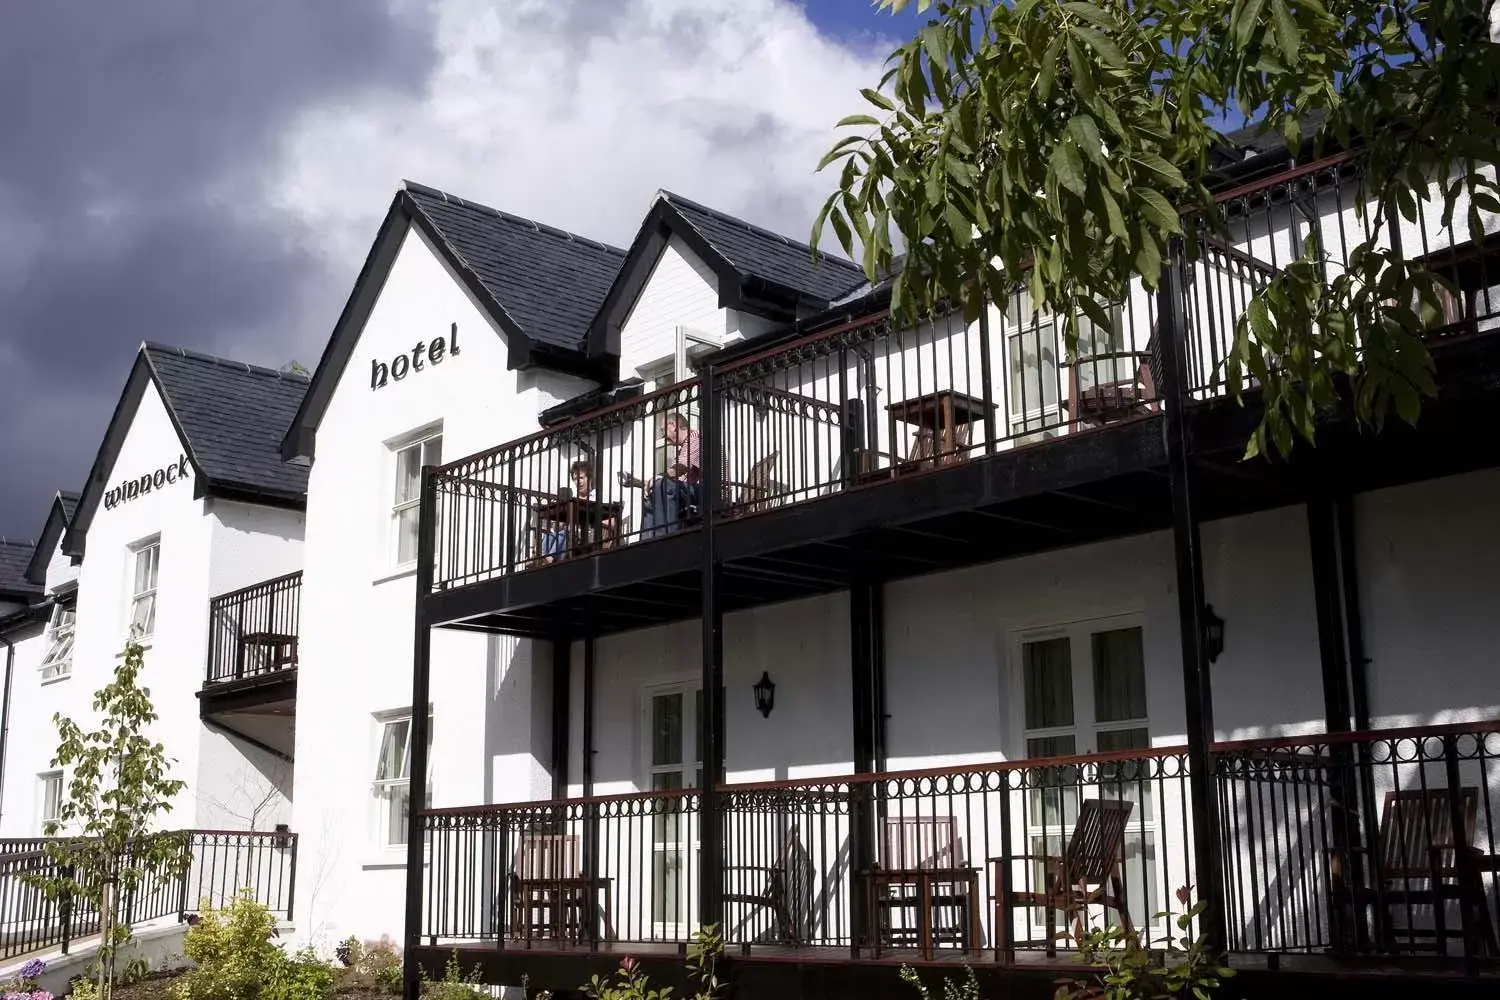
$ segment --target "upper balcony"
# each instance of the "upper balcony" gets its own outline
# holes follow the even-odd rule
[[[437,475],[432,621],[464,620],[539,637],[579,627],[605,632],[696,616],[701,573],[696,534],[713,524],[725,610],[841,589],[856,572],[895,577],[1168,526],[1170,510],[1162,431],[1162,337],[1171,329],[1181,340],[1183,383],[1205,519],[1295,502],[1306,492],[1306,462],[1239,461],[1255,412],[1229,401],[1241,389],[1253,405],[1256,383],[1229,384],[1224,364],[1250,297],[1315,240],[1333,279],[1374,224],[1350,160],[1334,157],[1221,193],[1229,232],[1197,231],[1177,269],[1179,302],[1134,282],[1125,298],[1079,318],[1078,350],[1066,350],[1063,317],[1035,309],[1024,286],[971,323],[954,314],[902,329],[878,310],[722,350],[696,376],[444,466]],[[1500,243],[1453,243],[1452,233],[1420,215],[1379,231],[1410,258],[1423,258],[1456,288],[1431,336],[1443,392],[1423,415],[1420,432],[1359,437],[1336,425],[1319,435],[1318,464],[1352,489],[1366,489],[1500,461],[1493,436],[1474,433],[1497,367],[1494,329],[1500,325]],[[696,470],[720,469],[718,496],[702,497]],[[700,434],[706,407],[713,407],[708,438]]]
[[[247,716],[294,717],[295,709],[302,575],[299,571],[212,598],[209,605],[209,629],[205,683],[199,694],[201,715],[224,725],[228,716],[238,717],[231,729],[280,749],[279,731],[286,728],[289,753],[289,725],[274,725],[268,733],[263,720],[250,727],[256,731],[246,734]]]

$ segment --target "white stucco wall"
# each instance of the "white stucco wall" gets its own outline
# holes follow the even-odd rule
[[[41,836],[38,774],[46,769],[56,742],[49,705],[53,699],[41,683],[39,669],[46,647],[43,629],[38,625],[6,637],[14,646],[11,677],[11,713],[7,729],[3,781],[0,791],[0,838]],[[4,668],[7,652],[4,643],[0,643],[0,671]]]
[[[391,541],[394,476],[391,445],[421,429],[442,429],[445,462],[535,431],[539,411],[591,388],[589,382],[548,372],[509,371],[505,341],[421,236],[408,231],[318,429],[307,511],[302,634],[299,676],[295,827],[301,836],[296,924],[312,940],[333,941],[353,933],[371,937],[400,932],[405,851],[379,848],[373,783],[381,715],[411,709],[415,569],[394,566]],[[439,630],[432,637],[433,805],[544,798],[550,790],[550,652],[527,641]],[[456,322],[460,352],[372,390],[371,361],[387,362],[438,335],[449,339]]]

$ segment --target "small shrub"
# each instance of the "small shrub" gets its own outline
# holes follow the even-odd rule
[[[634,959],[627,956],[621,962],[613,977],[606,980],[596,975],[582,987],[582,992],[591,1000],[670,1000],[673,991],[670,987],[660,988],[653,987]],[[723,951],[723,944],[715,925],[706,925],[697,932],[689,946],[686,965],[689,979],[696,984],[694,1000],[718,1000],[723,987],[715,971],[717,961]]]
[[[311,947],[299,951],[289,959],[285,958],[263,993],[264,1000],[328,1000],[334,995],[338,982],[338,974],[332,966],[318,957]]]
[[[337,947],[336,955],[345,968],[339,970],[338,987],[341,992],[374,992],[398,996],[402,991],[402,952],[388,936],[376,941],[361,942],[352,936]]]
[[[427,1000],[472,1000],[489,995],[481,988],[482,982],[482,975],[477,967],[466,976],[460,968],[456,950],[451,955],[446,965],[443,979],[436,981],[428,980],[424,973],[421,984],[421,996]]]
[[[184,975],[172,988],[177,1000],[256,1000],[277,978],[288,959],[272,940],[275,934],[275,921],[267,908],[255,902],[247,889],[223,910],[205,908],[196,924],[189,927],[184,944],[185,955],[198,966]]]
[[[976,977],[972,968],[965,965],[966,978],[960,982],[956,982],[951,978],[945,976],[942,982],[942,992],[943,1000],[982,1000],[982,994]],[[931,1000],[929,989],[922,981],[914,969],[904,964],[900,968],[900,978],[913,987],[922,1000]]]
[[[1161,946],[1161,954],[1153,953],[1149,933],[1143,941],[1140,933],[1129,934],[1117,925],[1090,931],[1076,941],[1080,959],[1098,970],[1091,976],[1060,981],[1054,1000],[1152,1000],[1159,997],[1192,997],[1207,1000],[1235,971],[1222,965],[1220,957],[1210,951],[1205,936],[1191,937],[1192,922],[1203,913],[1207,905],[1201,901],[1190,906],[1192,895],[1190,885],[1177,889],[1176,899],[1188,909],[1177,917],[1166,910],[1155,915],[1157,921],[1170,921],[1178,935],[1168,933],[1155,943]]]
[[[91,978],[85,976],[76,978],[71,982],[68,996],[73,1000],[98,1000],[99,994],[96,982]]]

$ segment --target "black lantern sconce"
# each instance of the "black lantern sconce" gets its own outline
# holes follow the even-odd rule
[[[1211,603],[1204,606],[1202,626],[1203,630],[1203,645],[1209,663],[1214,663],[1224,650],[1224,632],[1225,622],[1215,612]]]
[[[753,685],[754,704],[756,708],[764,717],[768,718],[774,706],[775,692],[775,684],[769,677],[768,673],[763,671],[762,678]]]
[[[284,823],[275,825],[273,843],[274,848],[278,850],[285,850],[292,846],[293,840],[289,825]]]

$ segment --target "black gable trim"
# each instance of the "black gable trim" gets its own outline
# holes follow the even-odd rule
[[[25,579],[39,587],[45,587],[46,570],[53,550],[59,545],[69,525],[69,510],[78,503],[78,494],[60,492],[55,495],[41,535],[25,572]]]
[[[287,462],[301,457],[310,460],[314,457],[315,431],[352,354],[354,346],[383,287],[408,226],[409,217],[403,201],[404,192],[398,192],[384,218],[348,298],[322,354],[302,403],[284,437],[281,446],[282,456]]]
[[[181,445],[193,469],[196,492],[205,481],[205,475],[163,389],[155,379],[143,345],[138,351],[124,390],[112,414],[104,437],[81,494],[73,517],[63,537],[62,550],[67,555],[80,558],[84,556],[87,531],[107,486],[105,477],[116,461],[119,451],[148,383],[154,385]]]

